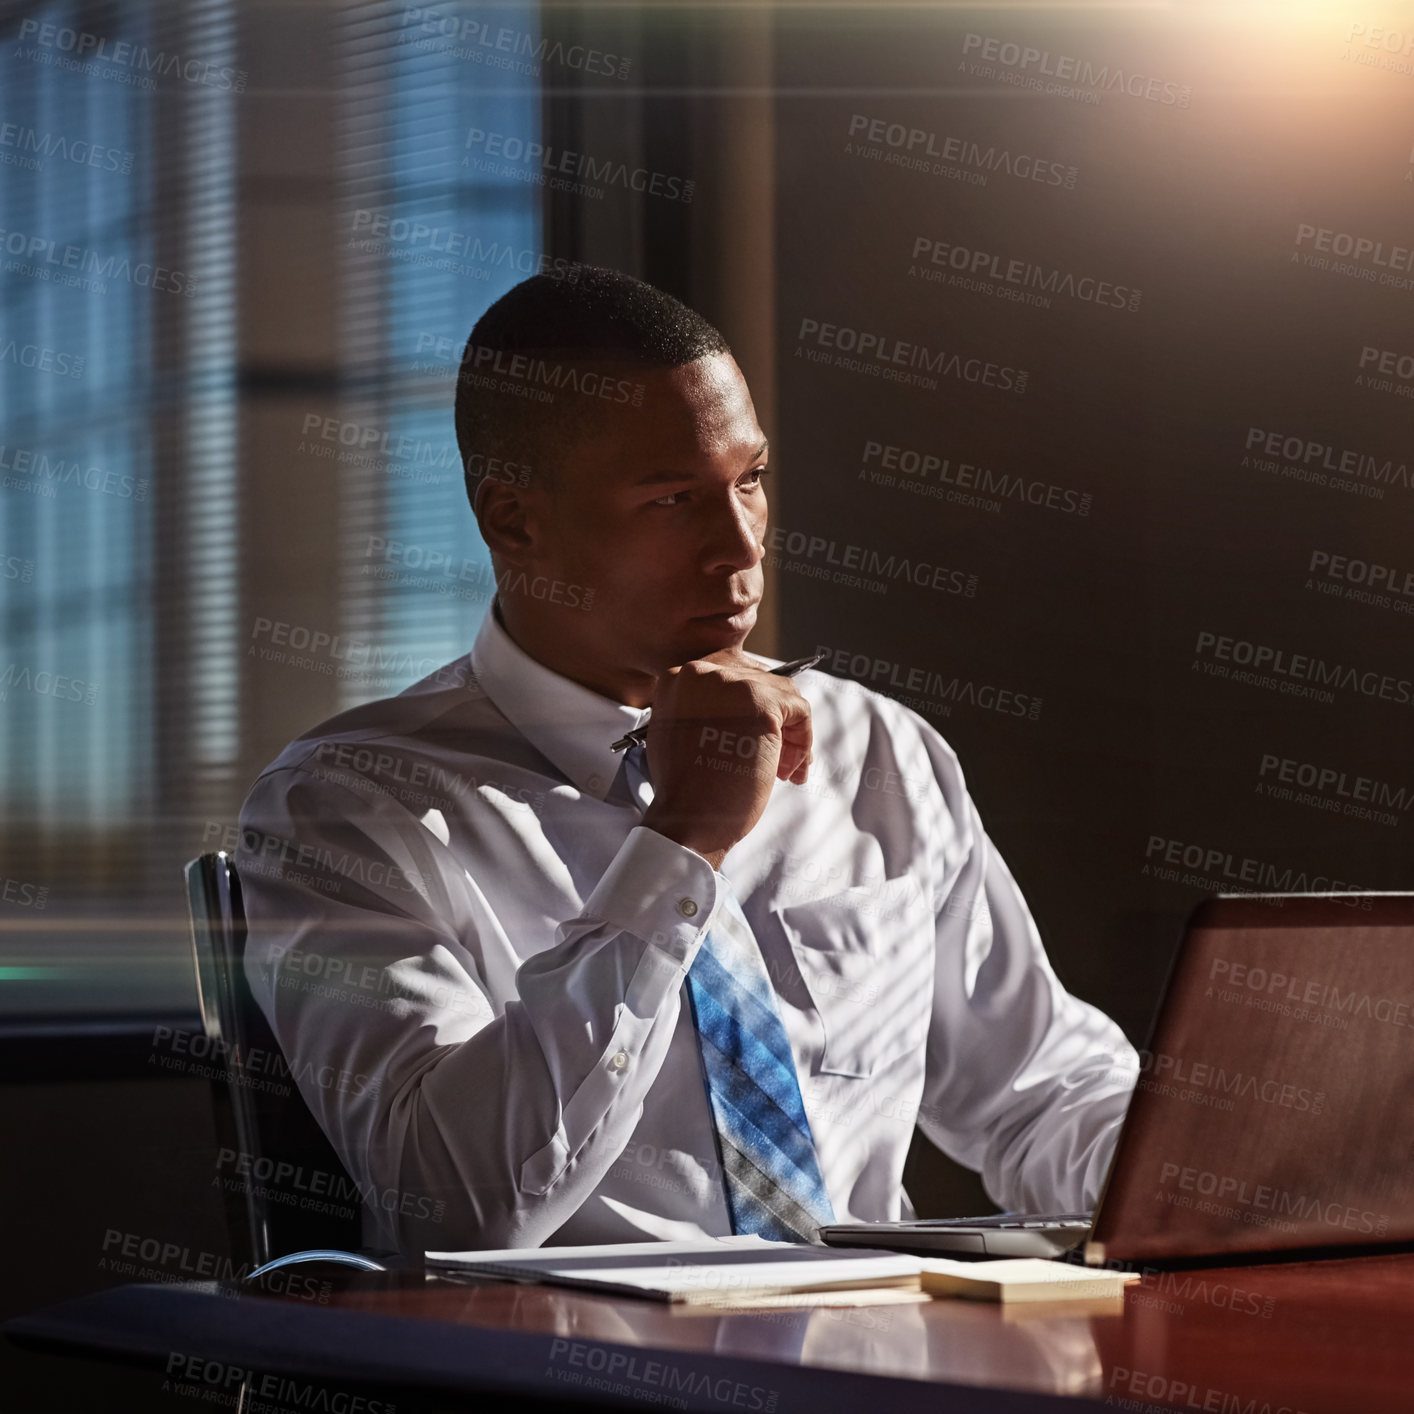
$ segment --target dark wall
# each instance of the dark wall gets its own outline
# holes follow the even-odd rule
[[[159,1062],[172,1057],[170,1024],[153,1045],[154,1026],[104,1039],[72,1033],[64,1038],[6,1037],[0,1045],[6,1083],[0,1086],[0,1125],[6,1137],[4,1163],[0,1167],[0,1208],[6,1215],[5,1276],[0,1285],[0,1320],[95,1290],[141,1280],[175,1281],[229,1273],[231,1249],[216,1178],[219,1172],[209,1082],[191,1073],[194,1061],[173,1072]],[[15,1410],[178,1408],[183,1402],[164,1398],[156,1374],[16,1346],[0,1340],[0,1405]]]
[[[777,25],[778,446],[782,465],[774,544],[783,655],[836,647],[835,669],[914,704],[957,747],[984,819],[1025,889],[1064,982],[1111,1012],[1141,1044],[1183,918],[1202,894],[1219,889],[1410,888],[1414,596],[1414,255],[1414,32],[1374,10],[1298,17],[1192,5],[1153,12],[789,12]]]

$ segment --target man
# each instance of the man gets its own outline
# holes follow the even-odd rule
[[[257,782],[242,814],[241,868],[250,923],[247,972],[310,1105],[370,1202],[371,1240],[410,1247],[497,1247],[750,1232],[809,1241],[820,1222],[910,1216],[900,1177],[915,1122],[1009,1208],[1066,1212],[1094,1205],[1132,1085],[1136,1058],[1115,1024],[1058,985],[1019,890],[983,829],[951,749],[925,721],[893,701],[812,670],[790,680],[741,650],[761,601],[768,448],[744,381],[720,333],[674,299],[626,275],[587,269],[574,282],[537,275],[495,302],[472,331],[459,372],[455,421],[473,506],[499,586],[470,654],[393,697],[343,713],[295,740]],[[647,723],[646,751],[612,744]]]

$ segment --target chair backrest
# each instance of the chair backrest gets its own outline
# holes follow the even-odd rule
[[[234,1260],[256,1266],[293,1251],[309,1248],[356,1249],[362,1245],[361,1201],[357,1188],[305,1102],[268,1023],[250,990],[244,971],[246,928],[240,882],[232,859],[223,852],[203,854],[185,868],[199,1002],[205,1031],[223,1065],[224,1078],[213,1082],[217,1136],[221,1148],[216,1173],[224,1194]]]

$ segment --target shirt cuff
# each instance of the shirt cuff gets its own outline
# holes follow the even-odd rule
[[[635,826],[584,905],[583,912],[654,945],[684,967],[690,965],[715,912],[725,887],[723,880],[702,856],[647,827]]]

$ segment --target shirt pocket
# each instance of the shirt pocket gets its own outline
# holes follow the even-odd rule
[[[934,919],[927,900],[911,880],[908,892],[889,894],[863,886],[775,910],[824,1031],[821,1073],[853,1077],[870,1077],[910,1052],[923,1053],[932,1011]]]

